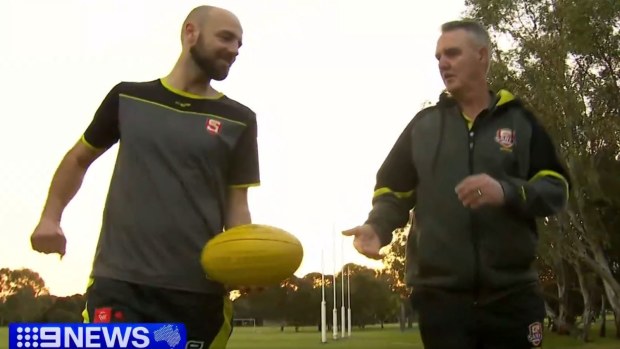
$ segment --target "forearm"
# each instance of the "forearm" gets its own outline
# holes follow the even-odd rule
[[[417,171],[413,162],[412,147],[413,128],[414,118],[403,131],[390,151],[377,173],[377,177],[372,200],[373,207],[365,224],[371,225],[379,237],[382,246],[390,245],[395,229],[405,226],[409,219],[409,211],[413,208],[416,199],[415,190],[418,182]]]
[[[247,188],[231,188],[228,194],[228,204],[225,219],[225,229],[229,229],[240,225],[251,224],[251,217],[247,197]]]
[[[250,224],[252,221],[250,212],[248,206],[244,207],[237,207],[230,210],[227,215],[225,225],[227,230],[234,227],[241,225]]]
[[[568,182],[561,175],[542,175],[534,178],[529,181],[511,177],[501,181],[500,182],[504,191],[505,201],[507,206],[529,216],[538,217],[545,217],[553,215],[563,210],[566,205],[568,198]]]
[[[61,162],[52,179],[47,198],[42,214],[42,218],[48,219],[60,222],[63,211],[76,194],[81,186],[84,177],[88,167],[82,164],[74,157],[67,153]]]

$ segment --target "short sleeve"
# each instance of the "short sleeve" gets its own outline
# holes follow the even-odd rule
[[[120,84],[118,84],[111,89],[96,111],[94,117],[82,136],[82,141],[89,147],[97,149],[107,149],[116,143],[120,138],[119,124],[118,119]]]
[[[229,186],[237,188],[245,188],[260,185],[259,156],[258,153],[257,130],[256,118],[253,118],[246,127],[232,153],[232,158],[228,181]]]

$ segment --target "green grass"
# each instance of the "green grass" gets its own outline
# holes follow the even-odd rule
[[[382,330],[377,327],[370,327],[363,330],[353,328],[352,337],[335,341],[331,339],[332,333],[328,331],[328,344],[322,344],[320,340],[320,334],[315,328],[301,328],[297,334],[293,328],[286,328],[282,333],[277,327],[236,328],[229,342],[227,349],[284,349],[339,348],[346,348],[373,349],[377,348],[390,349],[423,349],[417,329],[412,329],[401,333],[396,326],[391,325]],[[545,349],[615,349],[620,348],[620,340],[613,339],[614,333],[613,324],[609,322],[608,331],[608,338],[598,338],[596,333],[598,326],[593,329],[593,336],[594,342],[585,344],[574,338],[545,333]],[[0,349],[8,349],[8,328],[0,328]]]

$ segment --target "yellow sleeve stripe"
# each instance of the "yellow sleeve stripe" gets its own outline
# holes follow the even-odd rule
[[[374,198],[378,197],[382,195],[389,194],[393,195],[400,199],[404,199],[408,198],[412,196],[414,192],[414,190],[413,190],[406,192],[395,192],[390,189],[391,188],[385,187],[383,187],[378,189],[374,192],[373,197]]]
[[[258,183],[241,184],[233,185],[228,186],[231,188],[235,188],[240,189],[244,188],[255,187],[260,186],[260,183],[256,182]]]
[[[567,199],[568,201],[569,193],[569,185],[567,179],[563,176],[557,172],[550,170],[541,170],[532,177],[529,181],[531,182],[542,177],[547,177],[545,176],[553,177],[560,180],[564,183],[566,191]]]
[[[81,142],[85,145],[92,150],[96,151],[100,150],[100,149],[96,147],[91,144],[86,140],[84,135],[82,135],[80,139]]]

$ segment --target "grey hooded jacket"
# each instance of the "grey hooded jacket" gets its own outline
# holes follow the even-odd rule
[[[390,243],[394,229],[407,225],[410,210],[415,207],[416,224],[407,241],[407,262],[406,281],[409,286],[437,288],[457,292],[470,292],[480,299],[491,298],[517,288],[537,283],[537,273],[533,266],[537,244],[536,218],[554,215],[564,208],[568,197],[570,185],[569,178],[558,158],[553,142],[531,112],[508,91],[503,90],[492,94],[492,104],[471,122],[466,119],[453,99],[443,93],[438,103],[419,112],[401,134],[377,173],[373,207],[366,222],[375,228],[384,246]],[[455,186],[469,175],[485,173],[498,180],[504,191],[505,205],[501,207],[485,207],[474,209],[464,207],[455,193]]]

